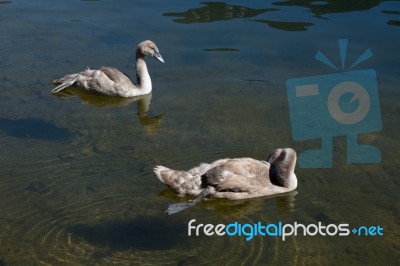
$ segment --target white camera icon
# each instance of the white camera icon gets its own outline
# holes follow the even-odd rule
[[[380,161],[380,152],[377,148],[367,145],[359,145],[357,141],[357,134],[378,131],[382,128],[379,101],[375,69],[354,71],[290,79],[286,82],[293,138],[297,140],[309,140],[321,138],[321,150],[309,150],[299,155],[299,166],[308,168],[324,167],[328,168],[332,166],[332,137],[346,135],[348,139],[347,152],[347,163],[375,163]]]
[[[340,123],[345,124],[355,124],[361,121],[368,114],[370,107],[371,101],[368,93],[366,89],[358,83],[351,81],[345,81],[336,85],[331,91],[328,96],[327,103],[327,107],[330,114],[334,119]],[[349,113],[342,110],[340,106],[339,99],[345,94],[352,94],[353,96],[350,103],[356,100],[360,101],[358,107],[354,112]],[[319,88],[318,84],[312,84],[308,85],[301,85],[295,87],[296,91],[296,97],[303,97],[308,96],[319,95]]]

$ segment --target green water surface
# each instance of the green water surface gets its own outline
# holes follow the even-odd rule
[[[400,105],[400,1],[230,1],[226,2],[101,0],[97,1],[57,0],[13,0],[0,3],[0,265],[400,265],[399,129]],[[237,201],[210,199],[173,217],[164,214],[167,204],[184,200],[168,189],[155,177],[152,168],[160,164],[176,169],[188,169],[200,163],[227,157],[251,157],[262,160],[276,147],[292,147],[299,152],[318,147],[319,140],[295,141],[292,137],[285,81],[292,78],[335,73],[333,69],[313,59],[319,49],[337,65],[341,65],[337,39],[349,39],[346,62],[352,63],[369,47],[374,55],[355,69],[376,69],[383,129],[379,132],[360,134],[360,142],[375,146],[381,151],[382,161],[376,164],[346,164],[346,138],[341,136],[333,138],[333,167],[326,169],[296,168],[299,185],[295,192],[284,196]],[[134,52],[138,43],[146,39],[155,41],[166,63],[146,58],[153,83],[153,94],[141,99],[124,99],[88,95],[75,90],[68,90],[56,96],[51,94],[52,80],[67,74],[104,65],[116,67],[134,77]],[[286,238],[256,236],[249,242],[243,237],[187,236],[187,223],[193,219],[198,223],[227,224],[236,221],[243,223],[313,223],[379,226],[384,227],[384,236],[300,236]]]

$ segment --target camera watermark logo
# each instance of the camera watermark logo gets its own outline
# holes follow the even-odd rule
[[[364,144],[359,144],[357,138],[360,133],[376,132],[382,130],[382,124],[379,101],[376,73],[374,69],[360,70],[351,69],[373,56],[369,48],[347,69],[345,65],[348,39],[341,39],[338,41],[341,61],[341,70],[328,59],[322,52],[318,51],[315,58],[321,62],[339,72],[329,74],[289,79],[286,83],[290,114],[293,140],[301,141],[306,140],[321,139],[321,148],[316,150],[309,150],[302,152],[299,156],[299,166],[303,168],[332,168],[332,138],[336,136],[347,136],[347,163],[378,163],[382,160],[380,150],[373,146]]]

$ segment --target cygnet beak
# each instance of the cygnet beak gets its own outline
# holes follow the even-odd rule
[[[164,60],[159,52],[155,52],[153,56],[161,62],[164,63]]]

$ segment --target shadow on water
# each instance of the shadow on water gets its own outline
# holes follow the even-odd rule
[[[250,18],[269,11],[274,11],[278,10],[269,8],[265,9],[255,9],[242,6],[230,5],[223,2],[202,2],[202,4],[206,6],[197,8],[192,8],[184,12],[172,12],[164,13],[163,16],[176,17],[182,17],[173,21],[180,23],[186,24],[193,23],[202,23],[218,21],[227,20],[238,18]]]
[[[126,222],[114,221],[116,222],[104,222],[100,224],[94,225],[77,224],[70,227],[67,230],[74,236],[84,240],[95,246],[108,249],[111,251],[118,251],[131,249],[148,250],[161,250],[173,248],[181,241],[182,237],[178,232],[185,232],[186,225],[178,222],[174,220],[162,219],[141,216]]]
[[[137,101],[137,113],[140,124],[142,125],[149,134],[157,134],[159,127],[163,120],[166,114],[164,113],[152,116],[149,115],[150,106],[152,97],[152,93],[145,95],[134,97],[125,98],[123,97],[113,97],[90,94],[84,92],[77,88],[72,87],[56,94],[57,97],[69,97],[74,95],[79,97],[82,103],[98,108],[115,108],[128,106],[133,103]]]
[[[44,120],[35,118],[21,119],[16,120],[4,118],[0,118],[0,131],[4,131],[8,135],[19,138],[29,138],[42,140],[53,141],[63,141],[74,138],[74,135],[70,131],[64,128],[58,127],[52,123],[48,122]]]

